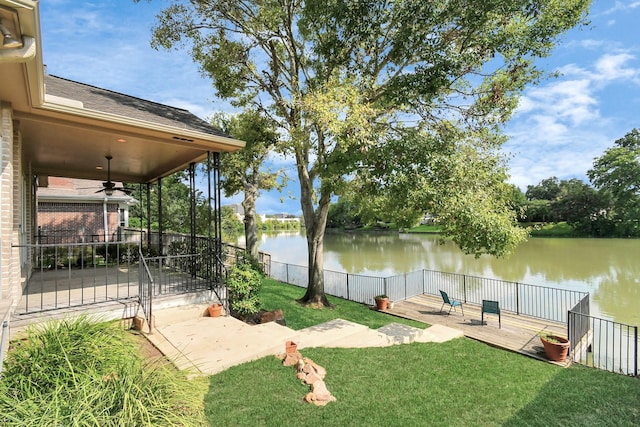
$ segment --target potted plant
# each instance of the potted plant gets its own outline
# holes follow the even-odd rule
[[[552,361],[562,362],[566,360],[570,345],[569,340],[565,338],[548,332],[540,333],[540,338],[544,348],[547,358]]]
[[[386,310],[388,306],[389,302],[389,299],[387,295],[382,294],[374,297],[375,302],[376,304],[376,308],[379,310]]]
[[[221,316],[222,308],[222,304],[218,303],[215,303],[208,306],[208,312],[210,317],[217,317]]]

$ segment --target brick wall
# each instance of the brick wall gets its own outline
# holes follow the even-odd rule
[[[38,202],[38,224],[40,231],[41,243],[71,243],[99,241],[104,241],[103,204],[99,203],[42,202]],[[107,204],[107,233],[109,240],[115,240],[118,223],[118,204]]]

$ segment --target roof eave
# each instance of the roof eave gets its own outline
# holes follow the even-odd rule
[[[58,99],[55,97],[46,96],[44,102],[37,108],[47,111],[58,113],[67,114],[94,120],[129,126],[139,129],[143,129],[149,131],[154,131],[172,135],[172,138],[189,142],[194,146],[201,145],[198,141],[204,141],[213,143],[224,146],[226,151],[234,152],[244,148],[245,142],[235,139],[187,129],[155,123],[147,121],[89,109],[77,107],[73,105],[51,102],[51,99]],[[203,148],[208,148],[209,144],[204,144]]]

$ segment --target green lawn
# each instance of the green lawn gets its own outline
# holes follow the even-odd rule
[[[326,385],[338,400],[322,408],[302,401],[309,388],[296,379],[293,367],[283,367],[280,360],[272,356],[234,367],[211,377],[188,379],[187,375],[140,357],[130,334],[119,327],[117,322],[94,324],[82,319],[77,322],[60,322],[32,332],[26,341],[12,342],[0,385],[0,425],[15,426],[83,425],[90,426],[199,426],[208,424],[215,426],[515,426],[640,426],[640,380],[576,365],[567,369],[498,349],[464,338],[442,343],[418,343],[381,348],[356,349],[306,348],[301,353],[327,369]],[[302,307],[294,301],[304,293],[302,289],[265,279],[261,294],[265,308],[282,308],[289,325],[298,329],[340,317],[377,328],[399,318],[371,310],[367,306],[330,297],[335,309],[318,310]]]
[[[525,224],[530,227],[530,233],[532,237],[576,237],[577,234],[573,228],[565,222],[560,222],[556,223],[534,224]]]
[[[338,400],[322,408],[302,402],[309,388],[296,380],[293,368],[283,367],[276,357],[268,357],[229,369],[210,378],[209,390],[205,397],[205,411],[211,425],[256,426],[427,426],[431,425],[460,426],[640,426],[640,380],[576,365],[567,369],[494,348],[466,338],[461,338],[443,344],[430,343],[363,349],[305,349],[301,353],[327,369],[326,385]],[[293,300],[303,295],[303,289],[266,280],[263,287],[262,298],[266,309],[282,308],[288,324],[297,329],[339,317],[377,327],[398,319],[371,310],[366,306],[338,299],[330,299],[337,307],[333,310],[316,310],[301,307]]]
[[[272,279],[264,278],[260,295],[263,309],[268,310],[283,309],[287,326],[296,330],[326,322],[338,318],[355,322],[368,326],[374,330],[393,322],[401,323],[420,328],[426,328],[427,324],[393,316],[375,311],[362,304],[328,295],[329,302],[335,306],[331,309],[316,309],[305,307],[295,302],[305,294],[305,289],[282,283]]]
[[[440,233],[442,230],[440,226],[436,225],[431,225],[423,224],[425,225],[421,225],[408,229],[407,232],[410,233]]]

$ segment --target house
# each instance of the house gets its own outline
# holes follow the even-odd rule
[[[122,237],[122,230],[129,226],[129,207],[139,202],[122,190],[116,190],[110,195],[106,195],[102,189],[103,184],[98,181],[59,177],[49,177],[46,181],[46,186],[39,182],[36,193],[37,201],[37,242],[42,244],[57,243],[69,243],[107,241],[120,241]],[[122,187],[122,183],[115,183],[118,188]]]
[[[39,22],[39,2],[35,0],[0,0],[1,40],[0,47],[0,319],[3,323],[3,334],[15,308],[25,296],[24,291],[33,275],[44,274],[44,268],[36,268],[41,247],[37,239],[38,213],[36,195],[45,191],[39,186],[55,177],[105,181],[105,168],[110,175],[104,187],[104,195],[113,190],[117,181],[137,184],[148,192],[153,185],[161,202],[162,179],[178,171],[188,170],[191,178],[195,173],[197,163],[206,160],[214,166],[208,171],[211,205],[219,210],[219,153],[240,150],[245,144],[228,136],[187,111],[55,76],[47,76],[42,59],[42,46]],[[217,234],[209,237],[208,251],[221,254],[221,238]],[[192,275],[199,275],[195,268],[214,268],[209,265],[196,264],[196,258],[191,258]],[[144,314],[150,316],[149,295],[137,297],[146,304]],[[206,275],[207,280],[220,280],[221,272],[215,269],[215,275]],[[196,248],[194,233],[186,247]],[[163,231],[160,227],[158,248],[162,248]],[[56,261],[50,265],[56,269],[66,263]],[[215,226],[210,233],[219,233],[220,226]],[[109,280],[120,280],[120,276],[109,276]],[[112,229],[110,222],[106,227],[110,235]],[[59,308],[61,302],[57,300],[53,309]],[[86,275],[97,276],[91,270]],[[84,261],[75,265],[84,266]],[[107,298],[118,298],[107,294]]]

